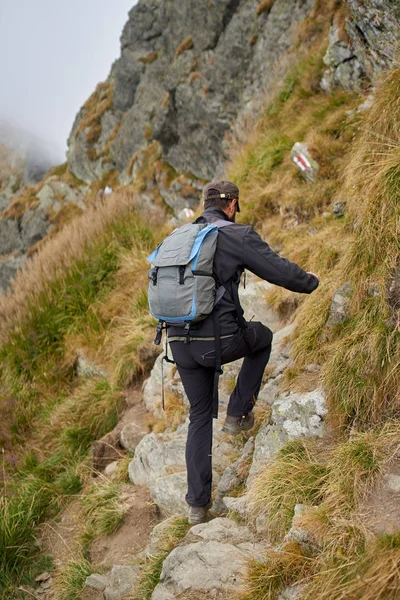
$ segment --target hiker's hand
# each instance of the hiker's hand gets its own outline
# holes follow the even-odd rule
[[[319,276],[317,274],[310,272],[307,273],[311,275],[312,275],[318,279],[318,281],[320,280]]]

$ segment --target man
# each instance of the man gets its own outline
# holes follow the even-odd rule
[[[217,306],[221,345],[221,360],[223,364],[245,357],[235,388],[230,397],[223,431],[233,435],[251,428],[254,423],[253,406],[260,389],[263,373],[271,352],[272,332],[260,322],[245,322],[238,300],[238,288],[240,275],[245,268],[265,280],[295,292],[310,293],[317,288],[319,282],[317,277],[274,253],[271,249],[250,226],[235,223],[236,213],[240,211],[238,186],[226,180],[207,184],[204,193],[204,212],[195,223],[211,223],[222,220],[231,222],[228,227],[220,227],[214,261],[214,273],[219,284],[225,288],[225,292]],[[188,488],[186,499],[189,506],[188,519],[191,524],[203,523],[211,500],[212,466],[211,461],[212,441],[213,390],[216,361],[214,330],[214,315],[209,315],[205,320],[190,329],[190,344],[182,342],[182,329],[170,325],[168,332],[171,350],[190,404],[190,419],[186,449]]]

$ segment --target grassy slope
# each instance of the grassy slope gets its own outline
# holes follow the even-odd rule
[[[141,350],[147,347],[153,332],[153,319],[148,315],[146,293],[146,256],[162,234],[162,226],[149,219],[145,220],[136,210],[134,196],[119,194],[102,206],[90,209],[62,231],[61,235],[45,244],[32,262],[29,270],[19,274],[12,297],[2,300],[0,308],[3,326],[0,350],[0,408],[2,415],[0,433],[6,481],[5,494],[0,503],[0,590],[10,599],[16,586],[25,582],[30,566],[36,563],[35,528],[43,520],[53,515],[85,486],[85,498],[93,496],[93,487],[87,487],[92,475],[88,455],[91,443],[115,427],[122,404],[122,390],[149,368],[148,355]],[[97,525],[98,517],[89,518],[87,513],[88,502],[81,508],[85,519],[86,544],[95,535],[114,528],[121,522],[121,509],[108,510],[103,524]],[[108,377],[79,378],[76,374],[75,363],[78,348],[106,372]],[[106,481],[100,493],[113,494]]]
[[[287,371],[285,386],[296,390],[308,385],[303,366],[315,361],[322,364],[322,383],[328,392],[333,440],[328,447],[304,440],[285,447],[272,467],[261,474],[252,491],[255,515],[270,505],[270,534],[278,540],[287,529],[296,502],[320,504],[304,516],[315,537],[312,554],[295,545],[286,545],[281,553],[269,552],[267,563],[249,565],[246,600],[274,599],[283,586],[304,578],[310,585],[306,598],[392,598],[398,586],[399,542],[397,535],[379,539],[367,531],[359,513],[360,501],[389,460],[400,441],[396,422],[398,407],[398,339],[387,298],[387,286],[393,274],[398,252],[399,135],[400,107],[398,96],[400,73],[396,70],[380,85],[374,107],[367,114],[350,113],[361,101],[359,95],[339,91],[327,96],[318,86],[323,67],[318,35],[327,29],[316,12],[311,26],[318,42],[286,78],[277,96],[269,100],[247,142],[233,160],[228,175],[241,186],[242,220],[256,225],[273,247],[321,277],[321,287],[309,298],[275,290],[267,299],[288,318],[298,316],[294,341],[294,367]],[[88,458],[89,444],[114,426],[121,406],[121,390],[146,369],[140,349],[150,340],[153,325],[147,314],[145,256],[163,234],[162,227],[136,212],[131,198],[119,194],[110,205],[90,209],[40,249],[29,272],[19,275],[12,298],[0,304],[2,323],[0,373],[1,446],[5,448],[6,471],[13,474],[0,505],[0,588],[4,597],[11,598],[16,586],[28,580],[30,567],[40,569],[34,542],[37,524],[51,515],[83,488],[81,511],[86,523],[82,530],[80,551],[60,586],[75,597],[86,574],[90,572],[86,551],[94,535],[115,528],[123,517],[117,501],[119,483],[93,486]],[[304,182],[288,156],[294,141],[306,141],[321,165],[319,180],[313,185]],[[344,324],[328,330],[325,324],[334,291],[343,281],[352,281],[353,291],[348,319]],[[78,379],[74,367],[77,347],[108,372],[108,378]],[[347,199],[347,215],[339,220],[330,215],[333,201]],[[112,511],[96,510],[111,502]],[[18,496],[12,496],[12,485],[18,489]]]
[[[363,100],[356,96],[338,91],[328,96],[312,87],[321,67],[318,57],[311,54],[287,79],[280,94],[267,106],[248,142],[231,164],[229,176],[241,186],[244,220],[257,223],[273,246],[305,268],[320,274],[321,286],[311,297],[294,299],[284,291],[276,290],[268,298],[282,314],[297,317],[293,343],[294,366],[286,371],[285,389],[307,389],[307,374],[302,367],[316,362],[322,365],[320,383],[327,391],[330,411],[329,422],[332,438],[329,442],[300,441],[287,445],[253,485],[250,491],[254,515],[265,514],[271,538],[280,541],[290,525],[295,504],[304,503],[318,507],[307,511],[303,519],[304,526],[313,532],[311,549],[292,542],[283,544],[280,552],[268,551],[266,563],[250,562],[245,589],[240,600],[273,600],[285,586],[299,581],[306,584],[303,599],[396,599],[400,591],[400,541],[398,535],[377,536],[368,528],[368,521],[361,513],[361,504],[371,487],[393,458],[400,444],[399,401],[400,370],[398,317],[390,305],[388,291],[399,257],[400,105],[399,97],[400,69],[394,70],[379,85],[373,107],[366,113],[347,112]],[[306,184],[289,160],[288,151],[295,141],[306,141],[322,166],[317,184]],[[353,289],[345,322],[332,328],[325,327],[334,292],[345,281],[350,281]],[[330,215],[333,201],[347,200],[346,216],[339,220]]]

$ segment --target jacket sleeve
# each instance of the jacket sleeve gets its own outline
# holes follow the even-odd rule
[[[293,292],[310,293],[318,287],[319,281],[317,277],[305,271],[296,264],[289,261],[281,257],[272,250],[251,227],[248,227],[244,240],[244,267],[263,279],[269,282],[285,288]]]

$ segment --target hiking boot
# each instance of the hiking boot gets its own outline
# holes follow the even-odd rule
[[[212,504],[210,501],[206,506],[197,507],[193,506],[189,506],[188,513],[188,521],[190,525],[196,525],[205,522],[207,513]]]
[[[223,426],[222,431],[231,435],[235,435],[243,431],[250,430],[254,425],[254,414],[251,410],[247,415],[239,417],[235,417],[227,415]]]

